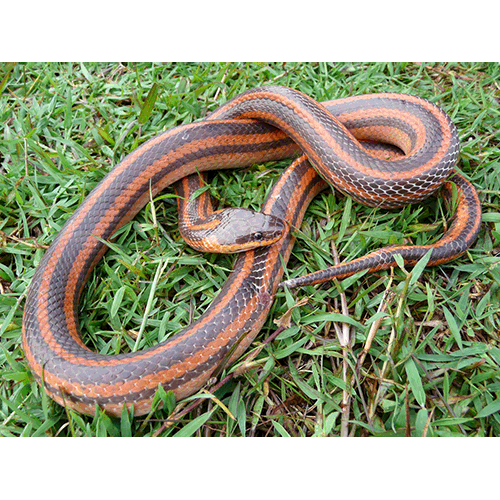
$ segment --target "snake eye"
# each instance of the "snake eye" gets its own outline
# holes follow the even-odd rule
[[[259,241],[261,241],[263,237],[263,236],[262,232],[255,232],[253,236],[254,240]]]

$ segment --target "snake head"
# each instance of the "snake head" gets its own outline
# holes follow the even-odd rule
[[[270,245],[278,241],[283,237],[286,230],[286,223],[281,219],[272,215],[262,213],[242,208],[227,208],[214,213],[220,221],[210,238],[217,242],[219,248],[218,252],[223,253],[237,253]]]

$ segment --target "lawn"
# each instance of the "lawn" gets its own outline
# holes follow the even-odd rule
[[[500,258],[497,253],[500,243],[500,65],[496,63],[228,63],[125,64],[113,63],[3,63],[0,72],[0,436],[500,436]],[[462,146],[458,169],[477,187],[483,208],[483,224],[477,241],[463,257],[446,265],[413,273],[407,268],[355,276],[344,281],[279,293],[262,332],[241,359],[195,396],[176,403],[167,395],[157,394],[166,404],[144,417],[112,419],[98,410],[93,417],[82,416],[51,401],[34,381],[21,348],[21,324],[26,291],[38,262],[65,222],[91,190],[119,160],[149,138],[176,125],[196,121],[245,89],[268,84],[292,86],[320,101],[361,94],[387,91],[414,94],[440,104],[456,123]],[[80,303],[80,318],[85,344],[99,352],[111,354],[133,348],[141,331],[140,345],[151,345],[182,329],[206,310],[230,272],[235,257],[196,253],[179,238],[176,205],[168,189],[119,232],[111,248],[91,276]],[[448,215],[438,197],[394,212],[369,208],[328,190],[312,201],[286,271],[293,277],[333,264],[332,246],[344,261],[389,244],[431,244],[445,231]],[[258,210],[269,189],[289,161],[214,174],[210,191],[220,206],[243,206]]]

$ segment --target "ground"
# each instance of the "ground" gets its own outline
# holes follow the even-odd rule
[[[417,63],[155,64],[79,64],[33,63],[0,67],[0,340],[0,434],[6,436],[168,435],[231,436],[394,436],[500,436],[499,262],[498,249],[500,234],[499,126],[500,70],[498,63],[428,64]],[[38,262],[64,222],[111,167],[145,140],[170,127],[200,119],[220,104],[247,89],[269,83],[294,87],[319,101],[372,92],[404,92],[427,98],[443,107],[457,125],[462,146],[458,169],[477,186],[483,207],[483,224],[477,243],[457,261],[414,274],[402,269],[354,277],[339,283],[305,288],[292,293],[280,292],[261,334],[240,361],[220,374],[218,381],[190,399],[177,405],[167,393],[157,395],[166,407],[145,417],[113,419],[98,411],[90,418],[65,409],[49,400],[33,379],[21,349],[21,324],[26,290]],[[142,328],[140,347],[162,340],[197,317],[209,305],[230,271],[234,257],[199,254],[187,248],[178,235],[176,207],[168,190],[120,232],[109,252],[94,272],[82,298],[80,319],[87,346],[107,354],[132,349]],[[294,277],[333,263],[332,242],[342,261],[385,245],[434,242],[444,230],[448,215],[437,198],[396,212],[370,209],[327,191],[316,198],[309,209],[287,270]],[[211,191],[219,204],[257,208],[287,162],[278,162],[234,172],[220,172],[213,177]],[[338,340],[343,327],[351,345],[343,349]],[[159,265],[169,262],[161,279],[153,280]]]

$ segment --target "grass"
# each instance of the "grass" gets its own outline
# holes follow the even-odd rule
[[[3,64],[0,68],[0,435],[7,436],[444,436],[500,436],[500,257],[500,161],[500,66],[492,63],[428,64],[341,63],[337,64],[86,64]],[[461,259],[439,268],[366,274],[336,283],[279,294],[261,334],[240,361],[220,374],[218,383],[177,404],[168,394],[157,394],[166,407],[140,419],[126,413],[114,420],[99,412],[93,417],[82,416],[52,403],[33,380],[21,349],[21,325],[25,294],[37,263],[65,221],[95,185],[123,156],[160,131],[199,119],[231,97],[251,87],[272,83],[295,87],[320,101],[355,94],[388,91],[412,93],[439,103],[456,122],[462,143],[460,170],[477,186],[483,206],[484,222],[477,242]],[[157,343],[195,319],[209,305],[232,268],[233,256],[200,255],[186,247],[178,235],[176,210],[168,190],[119,233],[112,248],[94,272],[82,298],[80,318],[87,345],[101,352],[110,354]],[[327,191],[313,200],[287,270],[292,277],[333,263],[332,244],[344,261],[385,245],[432,242],[442,233],[447,216],[436,198],[396,213],[370,209]],[[257,208],[287,162],[280,163],[215,174],[211,191],[221,204]]]

